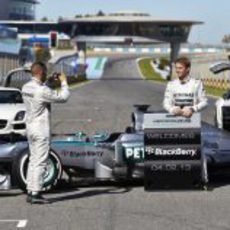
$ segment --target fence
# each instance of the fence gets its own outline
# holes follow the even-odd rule
[[[74,75],[78,74],[79,69],[78,68],[77,61],[78,57],[78,53],[73,53],[75,54],[68,55],[61,57],[58,59],[53,63],[49,63],[49,71],[58,72],[63,72],[68,76],[76,76]]]
[[[0,83],[2,83],[4,77],[9,71],[18,67],[19,65],[19,51],[21,46],[21,42],[16,39],[8,38],[1,39],[3,38],[0,39]]]
[[[6,87],[15,87],[21,89],[22,86],[31,79],[32,76],[29,68],[20,67],[22,68],[17,68],[10,71],[5,75],[5,77],[2,82],[2,85]],[[78,58],[78,54],[76,53],[74,54],[65,56],[60,58],[55,61],[55,63],[50,63],[49,66],[49,72],[64,72],[67,76],[68,77],[77,75],[76,74],[76,67],[75,63],[77,58]]]
[[[218,74],[214,74],[210,71],[210,67],[212,64],[221,60],[227,60],[227,56],[222,54],[217,55],[213,55],[213,56],[209,54],[208,56],[200,56],[193,59],[192,64],[192,76],[203,80],[204,84],[211,87],[225,90],[230,88],[230,78],[229,71],[225,71]],[[5,72],[0,76],[6,76],[2,82],[4,86],[10,86],[20,88],[27,81],[31,78],[29,71],[29,69],[21,68],[17,68],[12,71],[8,70],[15,68],[18,64],[17,59],[14,55],[10,60],[8,55],[7,58],[5,56],[3,62],[0,62],[3,67],[0,66],[1,70]],[[73,54],[64,56],[59,58],[53,63],[49,63],[49,72],[64,72],[68,76],[80,76],[85,74],[85,66],[78,64],[78,52]],[[6,71],[9,74],[5,74]]]
[[[19,65],[19,59],[17,55],[7,54],[0,53],[0,83],[1,85],[4,79],[4,75],[5,77],[9,71],[18,67]]]
[[[30,69],[25,68],[21,67],[22,68],[17,68],[10,71],[7,74],[3,81],[2,85],[5,87],[13,87],[21,89],[23,85],[31,79],[31,74]]]
[[[197,59],[194,59],[192,63],[192,76],[194,76],[199,79],[203,79],[202,80],[205,86],[207,86],[218,89],[225,90],[229,89],[230,87],[230,72],[228,71],[224,71],[220,72],[217,74],[215,74],[210,71],[210,67],[214,64],[223,61],[228,61],[227,55],[225,54],[221,54],[223,55],[215,55],[211,56],[211,55],[201,57]]]

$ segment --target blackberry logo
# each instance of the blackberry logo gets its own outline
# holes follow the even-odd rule
[[[155,151],[155,155],[158,156],[192,156],[192,157],[196,155],[197,154],[197,150],[193,149],[184,149],[178,148],[166,149],[156,148]]]

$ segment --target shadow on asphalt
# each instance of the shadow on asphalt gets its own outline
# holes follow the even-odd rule
[[[69,200],[84,198],[88,197],[101,195],[108,194],[118,194],[125,193],[130,191],[129,189],[125,189],[122,191],[115,191],[119,189],[117,188],[111,188],[107,189],[99,190],[98,189],[82,192],[81,193],[77,192],[76,192],[72,194],[60,196],[54,198],[48,199],[53,203]]]
[[[127,180],[116,182],[118,181],[99,181],[92,178],[85,178],[83,179],[77,180],[69,182],[66,180],[61,180],[55,188],[50,191],[47,192],[50,193],[55,193],[55,194],[64,192],[73,191],[79,190],[79,188],[83,188],[102,187],[107,187],[126,188],[143,186],[143,180],[137,180],[127,181]]]
[[[71,182],[71,183],[65,180],[61,181],[57,187],[55,189],[48,192],[50,194],[57,194],[65,192],[67,193],[70,192],[75,192],[80,191],[81,188],[93,188],[97,187],[97,190],[94,189],[80,194],[70,195],[72,196],[76,196],[72,198],[80,198],[108,193],[109,194],[117,194],[130,192],[133,188],[142,187],[144,192],[144,184],[143,180],[140,179],[132,180],[127,181],[127,180],[117,182],[115,181],[95,181],[95,180],[91,178],[92,179],[84,179],[77,181]],[[230,178],[229,176],[223,177],[225,176],[211,176],[209,184],[208,182],[207,191],[212,191],[218,188],[225,187],[230,185]],[[191,187],[193,188],[183,189],[175,189],[171,188],[167,189],[157,190],[155,191],[168,192],[172,191],[175,192],[198,191],[200,191],[204,190],[200,187]],[[102,188],[104,187],[110,187],[112,188],[101,189],[103,190],[98,190],[98,188]],[[66,199],[73,199],[70,197]],[[123,189],[122,191],[120,190]]]
[[[75,181],[70,183],[64,180],[53,190],[49,191],[48,194],[57,195],[57,197],[50,198],[50,201],[53,203],[69,200],[89,197],[108,194],[109,195],[119,194],[123,194],[129,192],[134,188],[139,186],[143,186],[143,182],[138,180],[136,181],[124,181],[120,182],[108,181],[96,181],[93,179],[81,179],[83,180]],[[80,192],[80,191],[81,188],[92,188],[94,189],[82,192]],[[102,188],[105,187],[107,188]],[[58,195],[61,194],[63,195]]]
[[[230,185],[230,176],[216,175],[214,176],[212,176],[210,180],[210,186],[212,189],[213,190],[221,187],[225,187]]]
[[[22,191],[20,191],[14,192],[14,191],[15,190],[10,190],[10,192],[7,190],[5,191],[0,191],[0,200],[3,196],[4,198],[7,197],[14,197],[19,196],[23,194],[25,193]],[[12,191],[13,191],[13,194],[12,192],[11,192]]]
[[[59,202],[73,199],[78,198],[82,198],[101,195],[107,194],[109,195],[126,193],[132,191],[133,188],[142,187],[144,192],[183,192],[190,191],[202,192],[202,189],[197,188],[185,189],[166,189],[146,191],[144,189],[144,184],[143,180],[139,180],[125,181],[127,180],[117,182],[113,181],[96,181],[92,179],[85,178],[78,181],[71,182],[71,183],[65,180],[60,181],[60,182],[56,188],[51,190],[45,193],[58,197],[51,198],[51,202]],[[228,186],[230,185],[230,176],[222,177],[224,176],[211,176],[207,191],[211,192],[217,189]],[[24,192],[20,190],[11,189],[13,190],[6,190],[0,191],[0,198],[21,196]],[[80,189],[83,188],[93,188],[87,191],[81,192]]]
[[[143,192],[187,192],[191,191],[198,192],[203,192],[203,189],[199,189],[195,188],[191,189],[177,189],[179,190],[171,189],[154,190],[150,191],[144,191],[143,182],[139,181],[138,182],[134,181],[136,182],[129,182],[124,185],[126,186],[122,186],[120,182],[118,187],[117,183],[107,182],[96,182],[93,184],[86,185],[88,184],[81,185],[81,184],[76,185],[72,185],[67,188],[68,187],[63,187],[53,191],[52,192],[53,195],[57,195],[57,197],[50,198],[51,203],[55,203],[69,200],[78,199],[96,196],[103,195],[108,194],[106,195],[111,195],[122,194],[130,192],[134,188],[139,187],[143,187]],[[229,185],[229,181],[226,183],[222,181],[216,181],[209,184],[207,190],[204,191],[212,192],[214,189],[227,186]],[[92,188],[94,187],[98,187],[91,190],[80,192],[80,188]],[[113,187],[105,188],[103,189],[104,186],[111,186]],[[59,195],[61,192],[62,194],[63,195]],[[64,191],[65,194],[63,194]]]

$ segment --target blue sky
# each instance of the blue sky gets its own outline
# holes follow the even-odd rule
[[[225,34],[230,34],[230,0],[194,0],[190,1],[182,0],[113,0],[40,0],[40,5],[37,6],[37,19],[47,16],[50,19],[56,19],[60,16],[69,18],[73,17],[77,14],[94,14],[101,10],[106,13],[115,12],[125,10],[139,11],[148,13],[157,18],[170,19],[182,19],[203,21],[205,24],[193,28],[189,38],[189,42],[216,43],[214,44],[220,43]]]

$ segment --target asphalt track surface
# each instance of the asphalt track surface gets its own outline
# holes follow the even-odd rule
[[[49,205],[28,205],[25,201],[25,195],[18,190],[13,190],[5,192],[0,192],[0,230],[25,229],[36,230],[149,230],[229,230],[230,226],[229,210],[230,198],[230,187],[228,183],[212,183],[210,191],[191,190],[183,191],[163,191],[145,192],[141,182],[129,185],[105,184],[94,184],[90,186],[83,186],[79,184],[70,188],[64,187],[45,195],[54,201]],[[68,133],[83,130],[90,134],[98,130],[121,131],[130,124],[130,113],[133,109],[131,105],[139,103],[151,104],[153,110],[162,110],[162,100],[165,86],[141,80],[137,67],[133,59],[120,60],[112,59],[108,64],[102,80],[91,82],[72,90],[71,98],[67,104],[53,106],[53,132]],[[204,120],[212,122],[212,107],[203,116]]]
[[[125,58],[111,58],[108,62],[103,76],[101,80],[93,80],[80,87],[73,90],[69,102],[63,105],[57,105],[53,106],[54,113],[52,118],[53,122],[53,133],[74,133],[77,131],[83,131],[88,134],[92,134],[99,131],[116,132],[121,132],[125,130],[125,127],[129,126],[131,122],[130,117],[132,111],[134,111],[133,104],[147,104],[151,105],[150,110],[158,111],[162,111],[162,102],[165,89],[165,85],[144,80],[140,75],[136,63],[135,58],[123,57]],[[209,123],[213,123],[214,100],[210,98],[209,100],[210,104],[209,108],[204,111],[203,119]]]

